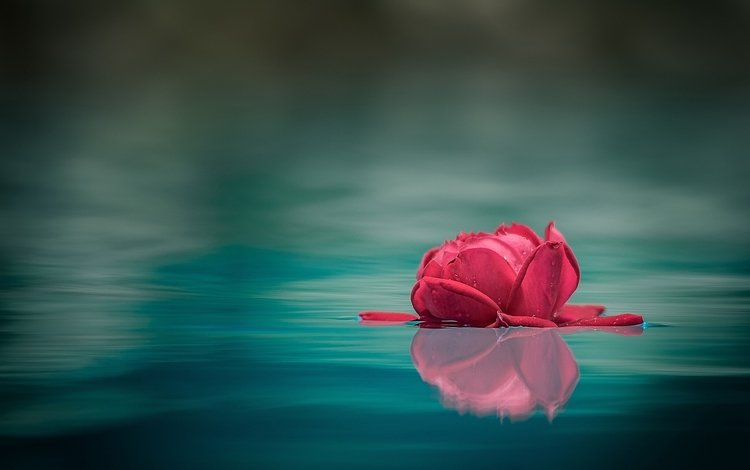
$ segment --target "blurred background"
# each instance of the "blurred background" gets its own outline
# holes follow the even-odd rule
[[[609,304],[613,311],[642,311],[655,327],[641,338],[579,337],[568,340],[581,365],[583,394],[597,402],[571,401],[577,433],[622,426],[600,417],[623,413],[595,399],[630,397],[632,409],[659,409],[647,432],[687,433],[712,428],[717,443],[739,425],[726,416],[747,416],[748,362],[750,147],[750,2],[598,1],[261,1],[134,0],[127,2],[9,0],[0,7],[0,435],[4,452],[19,468],[85,464],[80,455],[108,465],[200,465],[222,454],[221,466],[314,464],[346,436],[324,433],[332,410],[344,404],[354,418],[334,425],[387,432],[414,409],[448,417],[434,398],[408,399],[392,389],[427,396],[407,355],[413,328],[369,331],[355,324],[356,312],[367,309],[408,310],[413,272],[424,251],[463,230],[492,230],[499,222],[522,221],[539,231],[554,218],[577,253],[584,276],[575,300]],[[268,436],[234,421],[238,409],[248,423],[301,422],[331,438],[299,448],[295,462],[281,444],[304,442],[278,426]],[[179,430],[184,411],[192,426],[157,450],[145,438],[134,446],[129,460],[109,461],[134,435],[159,437]],[[367,455],[376,466],[379,448],[355,441],[333,462],[347,467]],[[700,408],[715,390],[727,390],[725,416]],[[671,405],[697,410],[693,428],[678,419]],[[370,407],[395,413],[388,422],[365,413]],[[461,420],[467,441],[480,430]],[[626,419],[631,438],[647,431]],[[214,443],[198,427],[230,440]],[[181,454],[186,442],[197,442],[195,453]],[[400,448],[406,465],[416,449]],[[491,429],[510,440],[510,427]],[[373,373],[384,386],[362,381]]]
[[[568,231],[638,234],[655,231],[678,237],[711,236],[735,240],[746,239],[748,87],[750,72],[750,6],[745,1],[699,2],[638,2],[452,1],[199,2],[133,1],[115,5],[81,1],[64,4],[48,1],[5,2],[2,18],[3,145],[2,206],[7,223],[2,240],[25,239],[51,216],[64,218],[77,237],[99,238],[92,231],[110,231],[132,244],[164,242],[160,249],[176,249],[220,235],[255,245],[335,251],[351,243],[379,241],[434,243],[436,226],[442,239],[461,229],[485,229],[511,217],[539,225],[564,208],[572,211]],[[91,231],[72,226],[66,210],[87,205],[75,223],[92,223]],[[510,200],[525,200],[520,211],[510,208]],[[494,214],[487,220],[473,217],[476,211]],[[577,198],[576,209],[560,196]]]

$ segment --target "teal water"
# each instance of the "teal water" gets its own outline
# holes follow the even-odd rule
[[[650,467],[731,462],[742,456],[750,409],[750,257],[747,188],[750,106],[744,93],[714,90],[482,81],[451,83],[379,79],[355,86],[321,83],[293,86],[266,85],[240,95],[192,94],[154,89],[123,97],[13,96],[4,125],[0,210],[0,446],[4,468],[434,468],[562,465],[568,467]],[[492,230],[499,222],[522,221],[540,231],[551,218],[566,235],[580,262],[583,278],[573,301],[606,304],[610,312],[642,312],[650,326],[638,336],[594,331],[576,332],[548,340],[568,347],[579,378],[550,417],[540,404],[522,417],[476,409],[422,379],[411,356],[416,334],[428,334],[414,325],[360,326],[356,313],[369,309],[407,311],[415,269],[424,251],[463,230]],[[447,347],[471,348],[479,334],[441,329]],[[509,369],[484,366],[477,373],[499,377]]]

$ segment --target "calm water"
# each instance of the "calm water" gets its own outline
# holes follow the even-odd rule
[[[8,100],[0,190],[0,447],[4,468],[371,468],[540,466],[627,467],[726,462],[743,455],[750,409],[750,275],[748,163],[750,109],[746,95],[719,91],[501,83],[480,79],[445,84],[384,78],[357,85],[271,86],[231,97],[148,88],[130,96],[42,97],[20,94]],[[593,331],[525,336],[519,332],[360,325],[355,314],[362,309],[410,310],[408,297],[417,263],[426,249],[462,230],[492,229],[501,221],[519,220],[540,229],[554,218],[577,254],[584,276],[573,301],[607,304],[610,312],[643,312],[650,327],[627,335]]]

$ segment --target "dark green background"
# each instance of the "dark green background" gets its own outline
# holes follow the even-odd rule
[[[750,394],[750,255],[748,215],[750,164],[750,7],[744,2],[475,2],[457,2],[171,2],[6,2],[0,17],[0,99],[0,453],[9,468],[232,468],[535,467],[645,467],[725,463],[742,456]],[[553,218],[576,252],[584,275],[574,301],[607,304],[611,312],[641,312],[652,326],[637,338],[590,332],[564,336],[580,366],[580,381],[567,406],[551,424],[540,413],[521,423],[464,415],[441,406],[438,393],[420,380],[408,354],[415,327],[364,328],[355,315],[363,309],[408,310],[413,274],[424,250],[463,230],[491,230],[500,222],[521,221],[540,231]]]

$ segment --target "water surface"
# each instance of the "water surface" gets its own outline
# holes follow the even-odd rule
[[[353,85],[261,86],[253,92],[195,95],[145,90],[128,97],[13,96],[4,138],[12,158],[2,159],[0,263],[0,447],[11,468],[318,468],[434,468],[518,466],[649,467],[728,461],[739,456],[750,412],[750,322],[747,127],[750,117],[744,96],[713,90],[685,94],[669,89],[534,84],[473,79],[469,82],[391,80],[387,75]],[[358,324],[356,313],[365,309],[407,310],[415,270],[423,251],[462,230],[492,230],[499,222],[522,221],[539,230],[554,218],[576,252],[584,275],[573,301],[606,304],[611,312],[642,312],[650,325],[639,336],[590,331],[555,336],[538,347],[524,340],[513,351],[541,351],[565,363],[540,378],[548,397],[523,413],[499,413],[453,398],[415,366],[413,345],[418,335],[445,334],[448,342],[485,333],[454,330],[425,331],[414,325],[368,327]],[[478,374],[499,376],[511,369],[478,367]],[[572,362],[578,375],[553,376]]]

